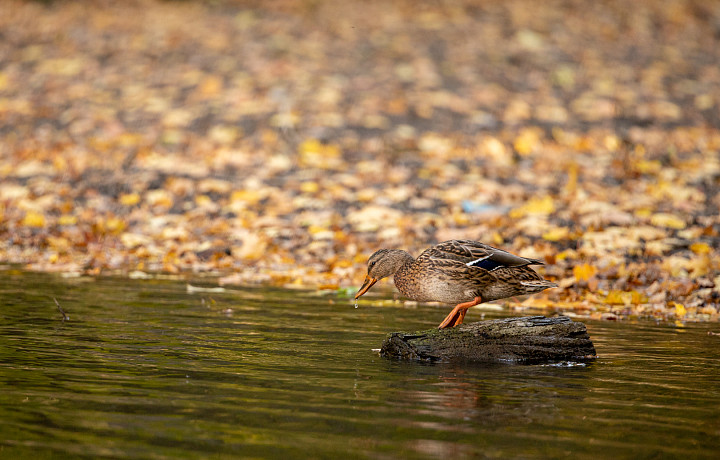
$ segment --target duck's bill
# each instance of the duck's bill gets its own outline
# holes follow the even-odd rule
[[[378,280],[379,279],[368,277],[370,276],[366,276],[365,280],[359,291],[356,294],[354,298],[357,299],[366,293]]]

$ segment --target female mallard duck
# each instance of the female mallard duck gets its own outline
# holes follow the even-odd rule
[[[558,285],[541,277],[528,265],[543,265],[542,261],[520,257],[479,242],[467,240],[450,240],[424,250],[416,260],[406,251],[395,249],[380,249],[368,259],[368,273],[362,286],[355,296],[355,300],[363,295],[380,279],[394,274],[394,284],[404,296],[416,301],[433,301],[457,304],[442,322],[438,328],[454,327],[462,323],[468,309],[481,303],[513,296],[539,292]]]

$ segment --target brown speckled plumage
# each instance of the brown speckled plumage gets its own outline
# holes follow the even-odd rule
[[[518,295],[535,293],[558,285],[544,279],[528,265],[543,264],[539,260],[520,257],[482,243],[468,240],[452,240],[441,243],[426,250],[415,260],[407,251],[392,249],[382,249],[373,254],[368,261],[368,276],[355,298],[361,297],[377,280],[394,274],[394,282],[399,291],[409,299],[421,301],[434,301],[459,304],[439,327],[461,324],[467,308],[480,303]]]

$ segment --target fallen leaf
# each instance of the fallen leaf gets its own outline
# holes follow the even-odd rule
[[[681,303],[674,302],[675,312],[676,316],[680,317],[684,317],[687,313],[687,310],[685,306]]]
[[[587,281],[596,274],[597,270],[595,267],[586,263],[582,265],[577,265],[573,267],[573,275],[577,281]]]
[[[73,215],[65,214],[58,218],[58,224],[63,226],[76,225],[77,223],[77,217]]]
[[[534,151],[540,144],[540,137],[541,131],[535,128],[524,128],[515,139],[513,145],[518,154],[523,155],[528,155]]]
[[[701,242],[697,242],[690,245],[690,249],[696,254],[707,254],[711,252],[711,250],[710,246],[706,243]]]
[[[627,306],[647,303],[649,299],[645,295],[635,290],[629,291],[610,290],[605,298],[604,303],[611,305],[627,305]]]
[[[550,241],[558,241],[566,239],[569,237],[569,229],[565,227],[555,227],[550,230],[546,232],[542,235],[543,239]]]
[[[300,159],[302,166],[315,167],[325,169],[332,168],[340,165],[341,161],[340,148],[335,144],[325,144],[316,139],[311,138],[302,142],[299,148]]]
[[[136,193],[130,193],[128,194],[122,194],[119,199],[119,201],[122,205],[127,206],[133,206],[140,202],[140,195]]]
[[[686,223],[683,219],[678,216],[673,214],[663,213],[656,213],[651,216],[651,224],[657,227],[663,227],[675,229],[683,229],[686,227]]]
[[[35,228],[44,227],[46,222],[44,215],[37,212],[32,211],[28,211],[25,215],[22,221],[22,225],[27,227],[31,227]]]
[[[555,211],[555,206],[553,200],[550,196],[545,196],[541,198],[532,198],[523,205],[510,211],[509,216],[514,219],[521,218],[528,215],[549,215]]]
[[[131,249],[141,246],[146,246],[152,244],[152,239],[146,235],[133,233],[123,233],[120,237],[121,242],[126,248]]]

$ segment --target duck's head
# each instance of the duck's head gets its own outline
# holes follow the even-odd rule
[[[413,260],[412,256],[405,251],[393,249],[380,249],[370,256],[368,260],[368,272],[363,284],[355,296],[355,300],[364,294],[378,281],[395,273],[406,263]]]

